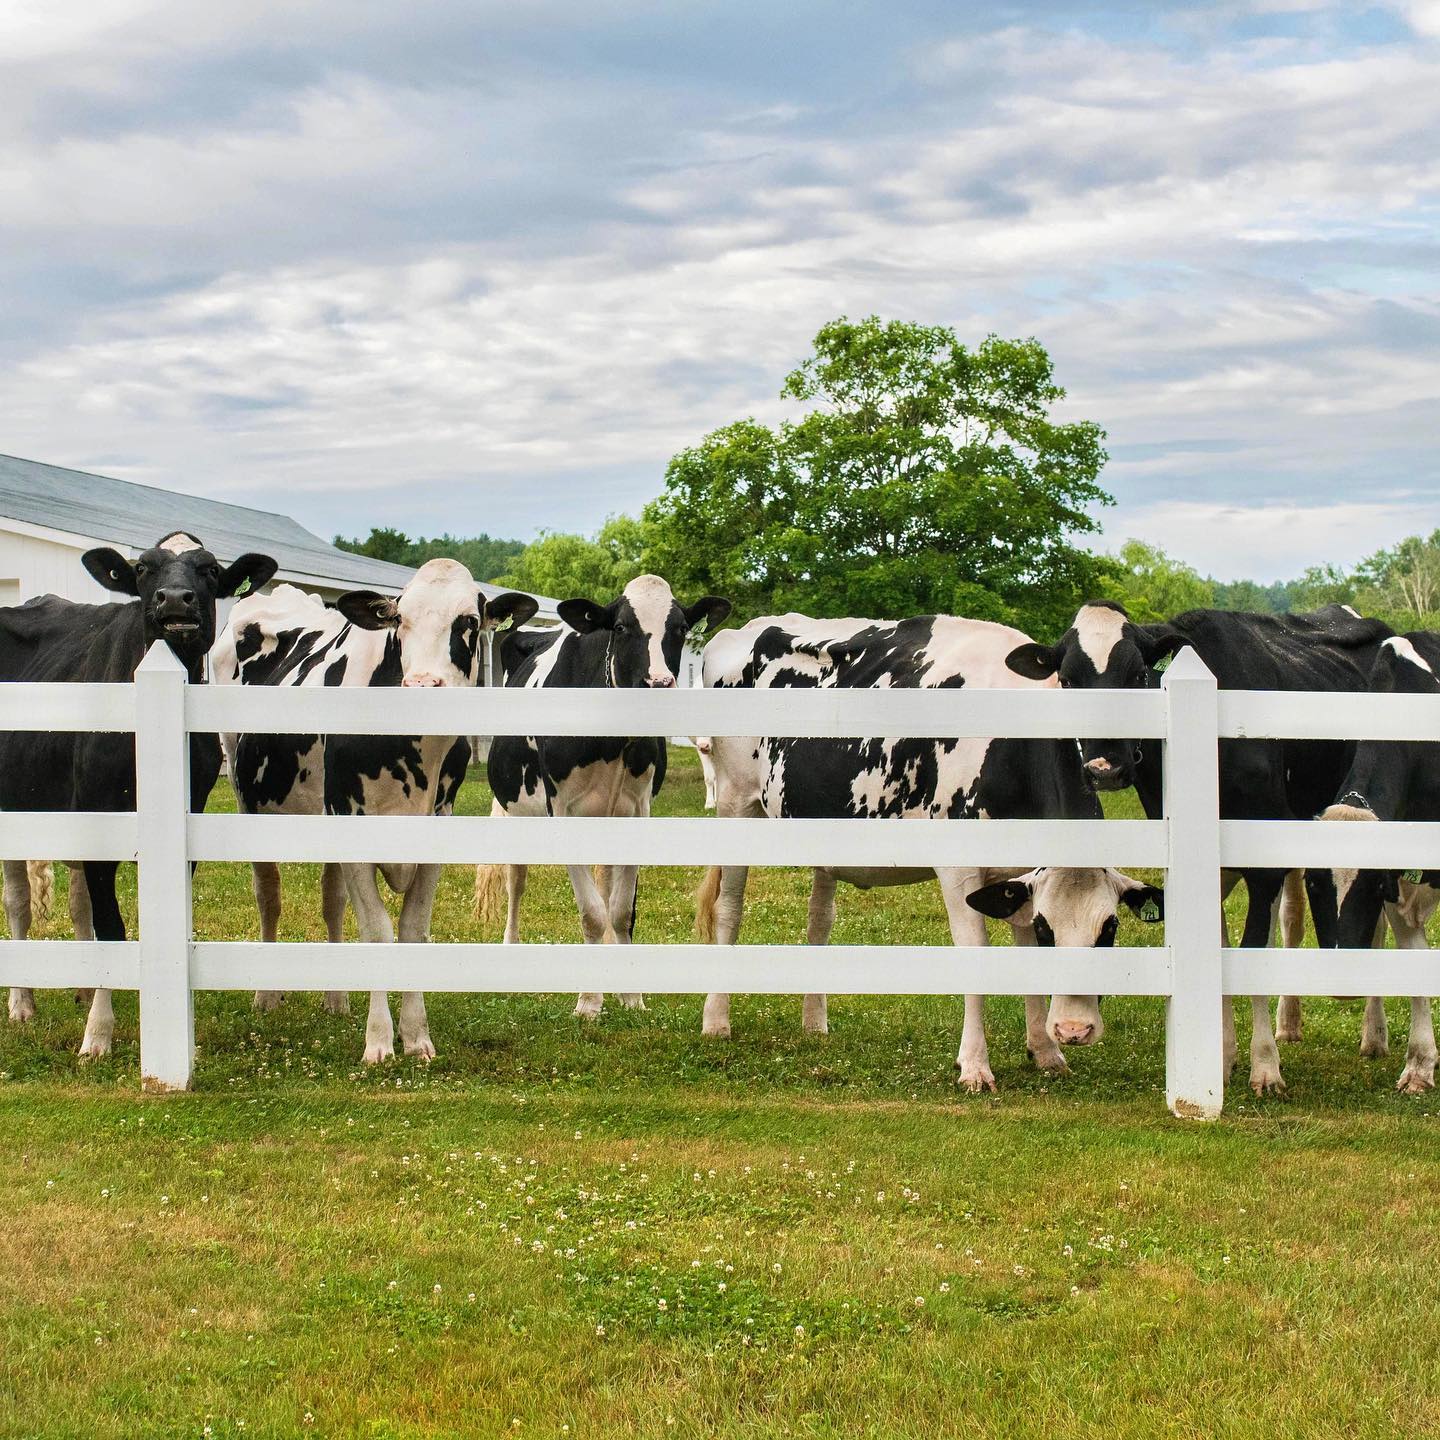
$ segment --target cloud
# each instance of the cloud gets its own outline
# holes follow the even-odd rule
[[[1381,496],[1434,497],[1439,166],[1429,139],[1440,122],[1440,52],[1422,41],[1349,35],[1344,7],[1297,5],[1023,9],[1023,25],[989,31],[952,7],[830,10],[695,7],[685,18],[646,4],[526,9],[423,5],[402,15],[367,6],[178,7],[137,1],[39,14],[0,72],[18,85],[0,136],[0,181],[12,243],[0,260],[0,283],[21,320],[0,341],[4,449],[291,509],[320,529],[392,523],[523,533],[541,525],[585,528],[656,493],[669,455],[740,414],[779,418],[778,383],[825,319],[871,312],[1044,339],[1070,392],[1067,411],[1105,424],[1114,456],[1105,478],[1121,502],[1111,533],[1142,533],[1190,558],[1228,533],[1236,506],[1353,505],[1360,485]],[[1346,549],[1358,525],[1283,524],[1283,574]],[[1382,498],[1371,514],[1410,515]]]

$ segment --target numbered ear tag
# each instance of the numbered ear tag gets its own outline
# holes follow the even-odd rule
[[[1152,898],[1143,903],[1139,912],[1140,919],[1146,923],[1157,923],[1161,918],[1159,904]]]
[[[1419,884],[1423,882],[1423,871],[1418,869],[1411,869],[1403,872],[1402,877],[1406,882],[1413,884]]]
[[[1156,673],[1163,673],[1170,665],[1174,657],[1173,653],[1164,656],[1153,668]]]

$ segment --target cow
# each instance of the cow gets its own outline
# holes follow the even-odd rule
[[[1388,919],[1400,949],[1427,949],[1426,923],[1440,902],[1440,872],[1338,869],[1308,869],[1306,880],[1319,943],[1326,947],[1363,947],[1382,942],[1384,921]],[[1361,741],[1332,803],[1320,815],[1322,821],[1440,821],[1440,743]],[[1370,693],[1440,695],[1440,633],[1413,632],[1389,638],[1380,647],[1370,677]],[[1396,1089],[1418,1095],[1433,1087],[1437,1055],[1430,998],[1412,996],[1408,1051]],[[1367,1001],[1360,1053],[1373,1058],[1389,1053],[1384,1006],[1374,996]]]
[[[214,659],[216,682],[280,686],[341,686],[462,687],[477,684],[481,631],[505,623],[524,623],[538,608],[533,597],[511,591],[486,600],[463,565],[451,559],[434,559],[421,566],[397,599],[361,590],[340,596],[333,610],[290,586],[236,605]],[[225,737],[239,807],[244,813],[425,815],[450,813],[469,761],[469,741],[462,737],[250,734]],[[395,935],[377,884],[377,870],[402,898],[398,938],[409,943],[426,940],[440,865],[348,863],[327,867],[322,882],[328,938],[339,940],[346,896],[356,914],[360,936],[365,942],[389,942]],[[400,1031],[405,1053],[429,1060],[435,1055],[421,993],[407,991],[401,1000]],[[371,996],[363,1058],[370,1065],[394,1056],[394,1027],[385,991]],[[264,939],[274,939],[280,902],[277,868],[272,864],[255,864],[254,877]],[[266,1008],[279,997],[261,992],[256,1003]]]
[[[1094,819],[1102,814],[1072,742],[1038,739],[799,739],[713,736],[718,814],[723,817],[949,819],[975,818]],[[791,614],[761,619],[712,639],[703,656],[704,684],[714,688],[1054,688],[1054,680],[1021,683],[1004,662],[1025,636],[1008,626],[935,614],[902,620],[820,620]],[[985,944],[984,915],[1010,922],[1018,944],[1113,945],[1121,903],[1148,921],[1163,915],[1163,891],[1109,869],[865,868],[820,867],[814,874],[807,935],[812,944],[826,943],[833,923],[837,881],[863,888],[938,880],[955,944]],[[1103,1032],[1097,996],[1054,996],[1047,1012],[1043,997],[1026,997],[1027,1042],[1039,1068],[1058,1073],[1068,1068],[1060,1046],[1095,1043]],[[737,940],[748,869],[728,866],[711,869],[701,887],[696,930],[702,939],[727,944]],[[984,1029],[983,996],[967,996],[958,1065],[961,1083],[972,1092],[995,1087]],[[711,993],[704,1006],[703,1033],[720,1039],[730,1035],[730,996]],[[823,1032],[827,1019],[823,994],[805,998],[806,1028]]]
[[[730,613],[729,601],[708,595],[686,606],[678,601],[665,579],[647,574],[632,580],[609,606],[584,597],[565,600],[557,608],[566,628],[509,635],[500,645],[506,685],[527,688],[675,689],[685,641],[698,626],[717,627]],[[492,743],[488,763],[494,815],[620,817],[646,817],[666,774],[666,744],[661,738],[497,736]],[[568,866],[585,943],[630,943],[633,936],[638,871],[636,866],[600,867],[603,895],[589,866]],[[507,899],[505,943],[517,943],[519,909],[527,877],[527,866],[502,867]],[[501,866],[480,866],[476,875],[476,909],[482,915],[488,911],[503,874]],[[578,996],[575,1015],[592,1021],[602,1012],[603,994],[588,992]],[[644,1008],[641,995],[622,995],[626,1007]]]
[[[102,588],[128,598],[126,603],[79,604],[50,594],[0,611],[0,681],[129,683],[151,644],[163,640],[183,666],[191,684],[203,683],[205,660],[215,638],[216,601],[267,584],[278,566],[272,557],[246,552],[226,567],[192,534],[178,530],[164,536],[132,562],[110,546],[85,551],[81,563]],[[0,731],[0,810],[79,811],[125,811],[135,809],[135,745],[107,734]],[[124,941],[126,933],[116,894],[117,860],[100,860],[72,866],[71,903],[77,938]],[[202,811],[220,772],[221,750],[215,735],[190,735],[190,800],[192,811]],[[79,1052],[82,1057],[101,1057],[112,1049],[114,1021],[110,990],[95,990]],[[5,901],[13,932],[20,939],[28,928],[30,907],[23,861],[5,866]],[[34,1014],[32,995],[12,991],[10,1014],[19,1020]],[[27,891],[21,914],[21,884]]]
[[[1348,606],[1331,606],[1307,616],[1195,610],[1159,624],[1135,624],[1121,604],[1106,600],[1084,604],[1058,644],[1022,644],[1008,658],[1009,669],[1028,679],[1057,679],[1064,688],[1151,688],[1159,683],[1159,671],[1180,648],[1192,647],[1225,690],[1364,691],[1379,646],[1392,632],[1383,622],[1364,619]],[[1332,799],[1355,750],[1349,741],[1221,740],[1219,761],[1220,815],[1227,819],[1310,819]],[[1087,780],[1097,792],[1134,786],[1147,816],[1157,819],[1163,811],[1161,747],[1144,749],[1133,740],[1107,739],[1078,742]],[[1285,869],[1224,871],[1223,895],[1244,879],[1249,899],[1241,945],[1255,947],[1270,943],[1288,876]],[[1282,1093],[1285,1088],[1267,996],[1252,997],[1251,1085],[1257,1094]],[[1228,1074],[1236,1053],[1233,1006],[1224,1002],[1224,1061]],[[1282,1034],[1298,1039],[1298,1007],[1290,1026],[1282,1025]]]

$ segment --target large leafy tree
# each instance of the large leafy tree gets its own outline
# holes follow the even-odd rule
[[[473,537],[457,537],[446,534],[432,538],[413,538],[393,528],[373,527],[365,539],[336,536],[333,542],[338,548],[399,564],[417,567],[432,558],[445,557],[457,559],[467,567],[476,580],[489,581],[513,563],[524,547],[521,541],[495,538],[483,533]]]
[[[1160,548],[1132,538],[1122,545],[1111,574],[1101,579],[1101,595],[1124,604],[1129,615],[1138,623],[1149,623],[1168,619],[1188,610],[1214,607],[1216,603],[1215,585],[1189,566],[1168,556]]]
[[[559,599],[587,597],[605,604],[622,590],[629,580],[645,571],[641,523],[636,518],[621,515],[610,518],[593,539],[571,533],[546,532],[523,549],[497,583]]]
[[[1043,634],[1063,627],[1079,602],[1094,595],[1108,564],[1074,542],[1098,528],[1090,509],[1111,500],[1096,482],[1105,458],[1102,430],[1088,421],[1061,422],[1052,412],[1065,393],[1054,381],[1050,358],[1038,341],[989,337],[972,350],[951,329],[869,319],[837,320],[818,332],[813,355],[787,377],[781,395],[812,408],[774,430],[750,418],[721,428],[671,460],[664,494],[645,509],[646,561],[680,589],[725,594],[737,603],[737,616],[792,608],[818,615],[867,614],[891,616],[938,611],[1012,621]]]

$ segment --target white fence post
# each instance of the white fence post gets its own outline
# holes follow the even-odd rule
[[[190,800],[190,747],[185,725],[186,671],[166,644],[156,641],[135,673],[135,733],[139,870],[138,881],[140,961],[140,1060],[143,1089],[161,1093],[190,1087],[194,1046],[194,1018],[190,971],[190,948],[193,936],[191,872],[187,848],[187,828]]]
[[[1171,1112],[1181,1118],[1217,1119],[1223,1106],[1222,978],[1219,936],[1220,894],[1217,684],[1214,676],[1191,648],[1180,651],[1162,677],[1168,705],[1164,769],[1164,810],[1170,836],[1165,899],[1166,934],[1171,956],[1171,990],[1166,1019],[1166,1094]]]

